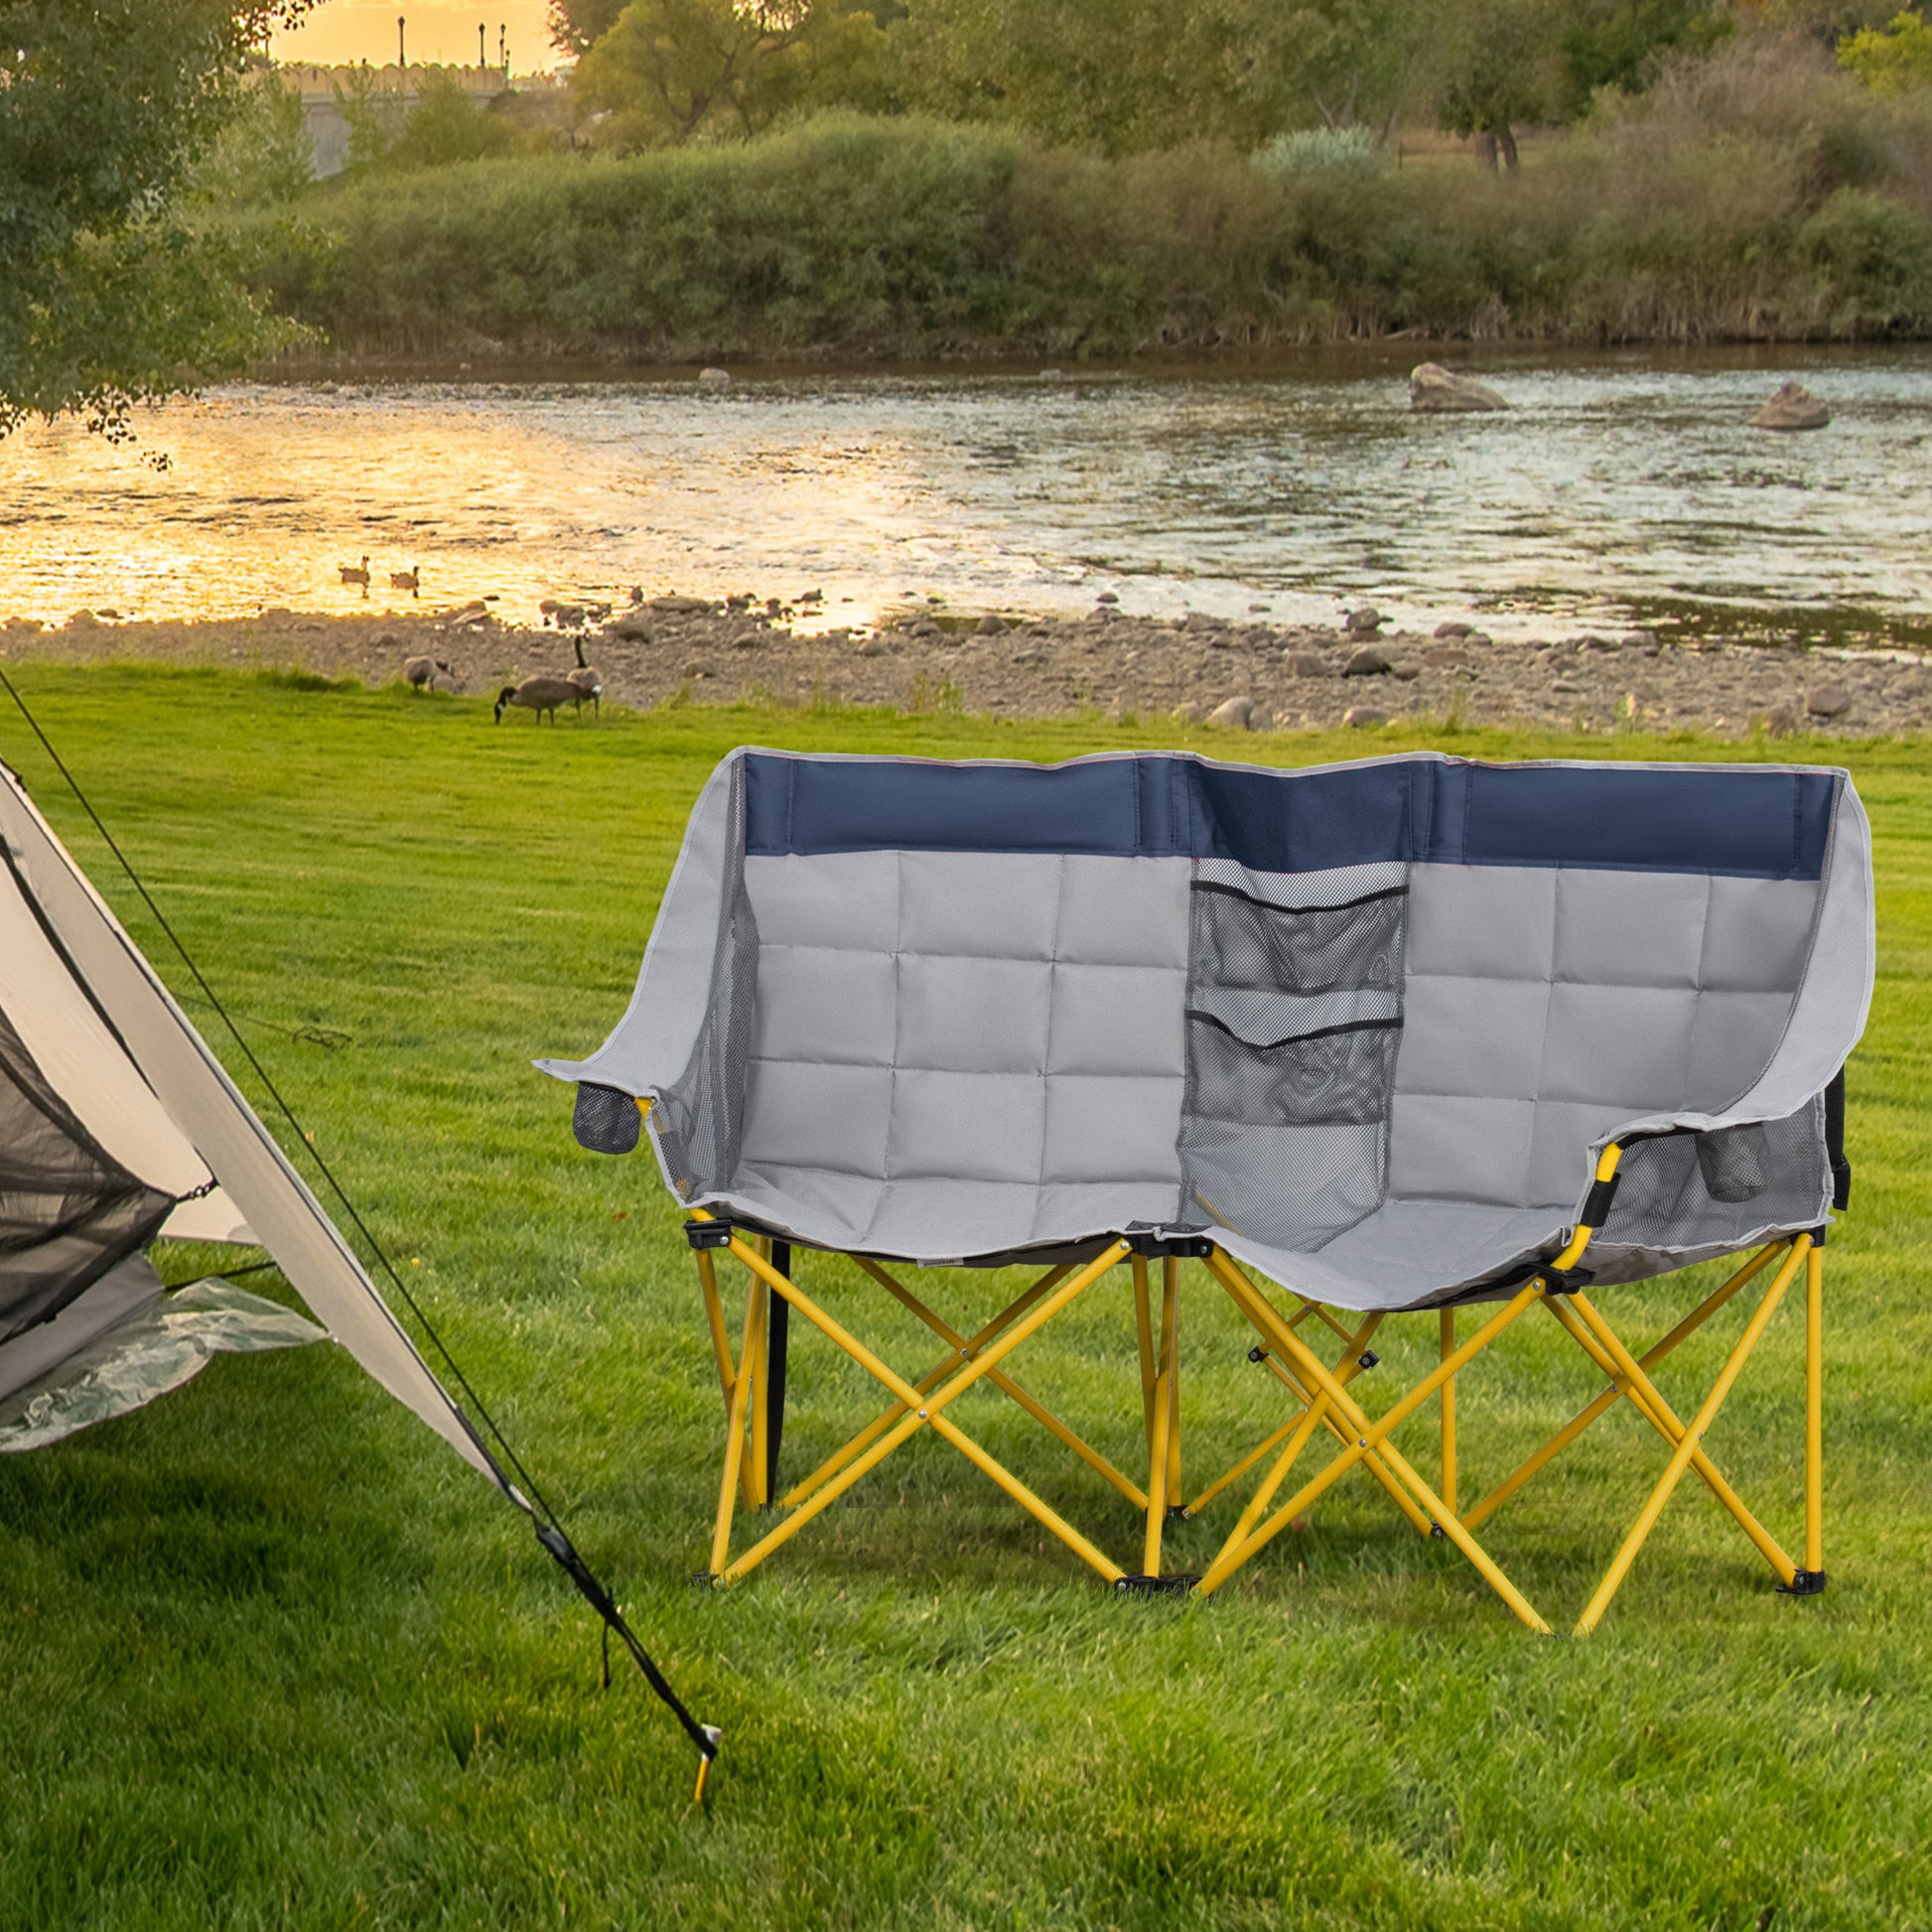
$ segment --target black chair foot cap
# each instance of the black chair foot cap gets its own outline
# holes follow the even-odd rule
[[[722,1573],[700,1571],[691,1575],[689,1581],[693,1587],[703,1589],[713,1589],[720,1584]]]
[[[1165,1521],[1171,1524],[1186,1520],[1188,1515],[1187,1505],[1175,1504],[1171,1504],[1166,1507],[1165,1516]]]
[[[1823,1593],[1826,1587],[1827,1576],[1823,1570],[1814,1572],[1800,1569],[1795,1572],[1792,1583],[1777,1585],[1778,1592],[1798,1596],[1809,1596]]]
[[[1198,1576],[1184,1575],[1154,1577],[1135,1575],[1119,1578],[1114,1585],[1116,1593],[1146,1596],[1169,1594],[1186,1594],[1199,1581]]]

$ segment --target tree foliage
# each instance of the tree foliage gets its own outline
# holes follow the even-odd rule
[[[32,414],[83,413],[96,428],[124,435],[130,406],[240,366],[272,339],[267,319],[241,292],[217,244],[182,215],[189,175],[238,107],[250,53],[274,24],[298,18],[308,0],[0,0],[0,434]]]
[[[1839,47],[1840,63],[1879,95],[1896,95],[1932,86],[1932,27],[1916,9],[1898,13],[1884,30],[1868,28],[1848,38]]]
[[[699,134],[755,135],[791,110],[883,104],[882,34],[870,10],[850,10],[838,0],[630,0],[581,60],[575,85],[585,104],[609,115],[609,137],[617,146],[639,148],[688,140]]]

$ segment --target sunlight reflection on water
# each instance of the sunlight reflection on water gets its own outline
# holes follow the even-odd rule
[[[1130,611],[1323,620],[1363,599],[1406,621],[1474,614],[1505,631],[1535,618],[1609,622],[1677,599],[1737,611],[1859,608],[1895,624],[1931,622],[1932,354],[1880,350],[1814,356],[1800,368],[1836,412],[1824,434],[1777,438],[1746,424],[1784,366],[1607,357],[1563,366],[1520,359],[1493,372],[1515,407],[1494,417],[1413,418],[1395,365],[1316,374],[755,376],[714,398],[686,381],[233,386],[148,417],[142,441],[172,460],[162,472],[66,424],[0,442],[0,613],[60,619],[80,605],[145,618],[410,608],[386,575],[420,563],[427,609],[491,595],[504,615],[528,615],[543,596],[826,591],[826,622],[857,622],[915,594],[966,608],[1077,611],[1112,590]],[[366,551],[376,584],[366,603],[338,574]]]

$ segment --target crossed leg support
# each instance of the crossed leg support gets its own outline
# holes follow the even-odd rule
[[[1783,1591],[1806,1595],[1822,1588],[1822,1258],[1811,1234],[1765,1245],[1638,1360],[1583,1293],[1551,1294],[1545,1281],[1535,1279],[1468,1340],[1457,1345],[1453,1311],[1442,1311],[1439,1366],[1373,1424],[1345,1392],[1378,1317],[1372,1316],[1353,1335],[1331,1374],[1296,1334],[1310,1311],[1308,1303],[1286,1319],[1218,1249],[1206,1265],[1272,1347],[1261,1354],[1300,1403],[1299,1413],[1201,1493],[1196,1508],[1280,1446],[1279,1455],[1197,1587],[1202,1595],[1217,1588],[1357,1460],[1365,1464],[1418,1526],[1454,1542],[1523,1621],[1540,1630],[1545,1626],[1474,1542],[1473,1530],[1619,1400],[1626,1400],[1671,1447],[1671,1459],[1574,1628],[1574,1635],[1593,1630],[1686,1470],[1694,1470],[1765,1558]],[[1541,1304],[1610,1382],[1607,1388],[1477,1504],[1457,1514],[1454,1375],[1534,1301]],[[1712,1463],[1702,1443],[1799,1269],[1807,1275],[1805,1564],[1797,1566]],[[1776,1260],[1781,1265],[1689,1426],[1672,1410],[1647,1373]],[[1442,1398],[1442,1494],[1434,1494],[1386,1440],[1392,1430],[1434,1394]],[[1271,1515],[1268,1507],[1318,1424],[1343,1440],[1342,1453]]]
[[[982,1378],[991,1379],[1089,1460],[1132,1490],[1132,1485],[998,1368],[1011,1351],[1087,1290],[1129,1253],[1125,1242],[1115,1242],[1092,1262],[1076,1270],[1053,1269],[974,1338],[961,1338],[882,1269],[868,1270],[948,1341],[952,1352],[916,1386],[895,1372],[742,1237],[732,1236],[729,1250],[752,1274],[745,1332],[728,1412],[726,1453],[709,1573],[712,1582],[735,1584],[922,1428],[931,1428],[1109,1582],[1119,1583],[1124,1572],[941,1412]],[[885,1386],[896,1402],[784,1499],[797,1506],[735,1562],[730,1556],[731,1528],[740,1491],[748,1420],[757,1421],[753,1401],[759,1355],[759,1327],[766,1295],[779,1297]]]

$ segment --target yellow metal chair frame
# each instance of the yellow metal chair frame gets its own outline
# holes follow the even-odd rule
[[[1308,1297],[1287,1316],[1217,1244],[1194,1244],[1207,1271],[1260,1337],[1252,1352],[1296,1404],[1287,1422],[1182,1503],[1178,1337],[1180,1254],[1162,1252],[1158,1326],[1149,1255],[1120,1239],[1085,1264],[1054,1266],[969,1337],[951,1326],[881,1263],[859,1256],[854,1263],[946,1344],[943,1359],[914,1382],[901,1377],[773,1265],[768,1241],[713,1223],[713,1240],[697,1245],[710,1214],[693,1214],[698,1271],[726,1413],[726,1450],[707,1578],[736,1584],[912,1436],[928,1426],[1113,1586],[1215,1592],[1358,1463],[1420,1534],[1450,1540],[1523,1623],[1546,1634],[1549,1626],[1476,1540],[1475,1530],[1621,1399],[1671,1446],[1668,1463],[1574,1628],[1580,1636],[1594,1628],[1685,1472],[1693,1469],[1765,1558],[1783,1590],[1808,1595],[1823,1588],[1822,1433],[1822,1231],[1768,1242],[1639,1358],[1569,1277],[1602,1220],[1622,1151],[1612,1143],[1599,1160],[1590,1201],[1565,1251],[1458,1341],[1455,1311],[1440,1310],[1438,1364],[1376,1419],[1350,1394],[1384,1314],[1345,1321]],[[1805,1564],[1797,1566],[1717,1469],[1702,1446],[1735,1380],[1800,1269],[1807,1280]],[[1592,1401],[1470,1508],[1458,1507],[1456,1377],[1531,1308],[1541,1305],[1608,1381]],[[1011,1352],[1123,1261],[1131,1264],[1148,1460],[1144,1485],[1087,1443],[1002,1367]],[[769,1328],[774,1296],[788,1305],[883,1385],[892,1402],[777,1502],[790,1513],[735,1559],[730,1544],[737,1506],[768,1506]],[[980,1380],[1002,1391],[1145,1517],[1139,1572],[1118,1566],[943,1412]],[[1775,1261],[1773,1278],[1688,1427],[1659,1392],[1649,1372]],[[1264,1471],[1212,1561],[1200,1576],[1162,1577],[1163,1531],[1170,1519],[1196,1516],[1258,1466]],[[1433,1488],[1395,1447],[1393,1433],[1434,1397],[1440,1404],[1440,1485]],[[727,1250],[751,1276],[741,1339],[735,1360],[713,1256]],[[1318,1431],[1336,1446],[1330,1460],[1282,1502],[1280,1492]],[[1313,1321],[1341,1339],[1340,1353],[1329,1367],[1301,1331]]]
[[[1214,1248],[1205,1265],[1262,1337],[1253,1354],[1283,1383],[1298,1407],[1290,1420],[1199,1492],[1181,1512],[1192,1517],[1273,1452],[1276,1457],[1197,1585],[1197,1596],[1214,1592],[1359,1461],[1420,1533],[1451,1540],[1523,1622],[1541,1632],[1549,1627],[1475,1541],[1474,1531],[1619,1400],[1626,1400],[1672,1448],[1668,1463],[1573,1629],[1580,1636],[1593,1630],[1687,1469],[1693,1469],[1754,1544],[1786,1593],[1814,1594],[1824,1587],[1822,1468],[1822,1230],[1764,1244],[1641,1357],[1634,1356],[1584,1293],[1562,1279],[1577,1266],[1605,1211],[1622,1150],[1613,1143],[1598,1161],[1591,1203],[1563,1253],[1459,1343],[1455,1311],[1439,1311],[1439,1364],[1375,1421],[1348,1395],[1348,1383],[1375,1358],[1363,1354],[1383,1317],[1372,1313],[1353,1331],[1308,1300],[1286,1318],[1222,1250]],[[1608,1380],[1608,1386],[1478,1502],[1458,1508],[1456,1376],[1534,1305],[1541,1305]],[[1749,1510],[1708,1456],[1702,1445],[1741,1369],[1801,1268],[1806,1278],[1805,1561],[1800,1568]],[[1687,1428],[1660,1393],[1648,1373],[1774,1262],[1778,1265],[1745,1328]],[[1394,1430],[1433,1397],[1440,1398],[1440,1490],[1432,1490],[1389,1441]],[[1312,1434],[1322,1427],[1342,1445],[1337,1454],[1285,1502],[1274,1501]],[[1298,1332],[1312,1312],[1345,1339],[1341,1355],[1329,1370]]]

